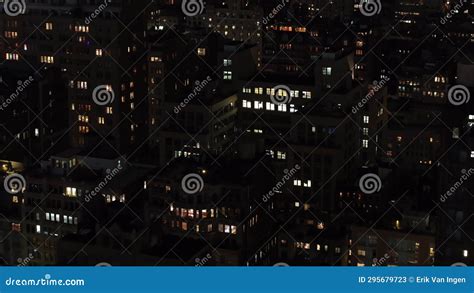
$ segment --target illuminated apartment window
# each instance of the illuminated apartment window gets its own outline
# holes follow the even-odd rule
[[[266,110],[271,111],[275,111],[275,104],[270,102],[266,102]]]
[[[471,158],[474,158],[474,151],[471,151]]]
[[[113,114],[113,108],[111,107],[106,107],[106,113],[109,114]]]
[[[278,151],[277,152],[277,159],[282,160],[286,160],[286,152]]]
[[[252,104],[251,101],[243,100],[243,108],[252,108]]]
[[[311,92],[309,91],[303,91],[302,94],[302,98],[305,99],[311,99]]]
[[[89,32],[89,26],[83,26],[77,25],[74,27],[74,31],[77,32],[85,32],[85,33]]]
[[[368,136],[369,134],[369,129],[367,128],[363,128],[363,135]]]
[[[150,56],[150,61],[153,62],[160,62],[163,60],[159,57],[156,57],[152,56],[151,58]]]
[[[332,75],[332,68],[330,67],[323,67],[322,70],[322,74],[326,76],[328,76]]]
[[[41,59],[41,63],[53,64],[54,62],[54,57],[52,56],[41,56],[40,59]]]
[[[294,184],[293,182],[294,186],[302,186],[302,181],[300,180],[294,180]]]
[[[53,23],[49,22],[45,23],[45,28],[48,32],[49,31],[53,30]]]
[[[18,37],[18,33],[15,31],[5,31],[4,34],[5,37],[11,39],[16,38]]]
[[[5,55],[5,59],[8,60],[12,60],[16,61],[19,60],[19,54],[15,53],[6,53]]]
[[[12,224],[12,231],[21,232],[21,224],[13,223]]]
[[[19,203],[19,199],[18,196],[13,196],[12,198],[12,202],[15,203]]]
[[[224,80],[232,80],[232,71],[224,71]]]
[[[98,122],[100,125],[104,125],[105,123],[105,118],[103,117],[98,117]]]
[[[366,251],[364,250],[358,250],[357,253],[359,256],[366,256]]]
[[[277,109],[279,112],[287,112],[287,105],[285,104],[278,104]]]
[[[259,101],[254,101],[254,109],[263,109],[263,102]]]
[[[77,189],[72,187],[66,187],[66,191],[65,195],[68,197],[77,197]]]
[[[205,56],[206,54],[206,49],[204,48],[198,48],[197,51],[198,56]]]
[[[463,250],[463,257],[467,258],[468,256],[468,250]]]
[[[99,57],[103,56],[103,50],[101,49],[96,49],[96,56],[100,56]]]
[[[363,148],[368,148],[369,146],[369,141],[365,139],[362,141],[362,144]]]
[[[39,233],[37,234],[41,233],[41,226],[40,225],[36,225],[36,233]]]
[[[224,59],[224,67],[227,67],[232,65],[232,60],[228,59]]]
[[[89,117],[85,115],[79,115],[78,118],[79,121],[84,123],[88,123],[89,121]]]
[[[236,235],[237,233],[237,226],[232,225],[231,228],[231,234],[232,234]]]
[[[366,124],[368,124],[370,120],[369,116],[363,116],[363,122]]]
[[[88,82],[86,81],[77,81],[77,88],[80,89],[87,89],[88,87]]]

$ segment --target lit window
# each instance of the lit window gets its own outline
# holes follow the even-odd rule
[[[263,102],[259,101],[254,101],[254,109],[263,109]]]
[[[15,60],[15,61],[19,60],[19,54],[15,53],[6,53],[5,55],[5,59],[8,60]]]
[[[243,100],[243,107],[245,108],[249,108],[253,107],[250,105],[252,105],[251,101]]]
[[[197,51],[198,56],[205,56],[206,54],[206,49],[204,48],[198,48]]]
[[[72,187],[66,187],[66,194],[64,194],[68,197],[77,197],[77,189]]]
[[[366,255],[366,251],[364,250],[358,250],[357,254],[360,256],[365,256]]]
[[[106,113],[109,114],[113,114],[113,108],[111,107],[106,107]]]
[[[366,124],[368,124],[370,120],[369,116],[363,116],[363,122]]]
[[[328,76],[330,76],[332,73],[332,68],[330,67],[323,67],[322,70],[322,74]]]
[[[96,49],[96,56],[100,56],[99,57],[103,56],[103,50],[101,49]]]
[[[369,129],[367,128],[363,128],[363,135],[368,136],[369,132]]]
[[[232,60],[228,59],[224,59],[224,66],[227,67],[232,65]]]
[[[100,125],[104,125],[105,123],[105,118],[103,117],[98,117],[98,122]]]
[[[468,256],[468,250],[463,250],[463,255],[466,259]]]
[[[86,81],[77,81],[77,88],[80,89],[87,89],[88,87],[88,82]]]
[[[9,39],[17,38],[18,34],[16,31],[5,31],[4,35],[5,35],[6,38],[11,38]]]
[[[89,32],[89,26],[85,26],[77,25],[74,27],[74,31],[77,32],[87,32],[85,33]]]
[[[36,233],[39,233],[37,234],[41,233],[41,226],[40,225],[36,225]]]
[[[54,63],[54,57],[52,56],[41,56],[41,63],[45,63],[52,64]]]
[[[369,141],[365,139],[362,141],[362,144],[363,148],[368,148],[369,146]]]
[[[49,22],[48,22],[46,23],[45,24],[45,29],[49,31],[53,30],[53,23]]]
[[[224,80],[232,80],[232,71],[224,71]]]
[[[266,102],[266,110],[271,111],[275,111],[275,104],[270,102]]]

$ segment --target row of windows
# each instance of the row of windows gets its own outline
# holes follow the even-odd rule
[[[237,226],[233,225],[222,224],[218,224],[218,232],[236,235],[237,233]],[[173,221],[171,221],[171,227],[174,228],[180,229],[184,231],[188,231],[188,229],[192,229],[187,222]],[[213,230],[213,226],[212,224],[208,224],[207,226],[204,225],[200,226],[201,225],[195,225],[194,228],[196,232],[212,232]],[[201,230],[201,226],[205,229],[206,230]]]
[[[45,219],[48,221],[60,223],[61,216],[60,214],[50,213],[45,213]],[[63,215],[63,223],[73,225],[71,224],[77,225],[78,223],[78,218],[76,217],[69,216]]]
[[[312,95],[310,91],[304,91],[294,90],[290,90],[290,97],[295,98],[299,98],[301,92],[301,98],[306,99],[311,99]],[[259,95],[263,95],[264,89],[261,87],[255,87],[253,91],[254,94]],[[266,88],[266,94],[270,96],[274,96],[275,94],[275,89],[273,88]],[[242,90],[243,93],[252,94],[252,89],[250,88],[245,88],[245,86]],[[286,92],[285,92],[280,89],[280,92],[278,92],[279,95],[286,96]]]
[[[277,105],[271,102],[266,102],[265,105],[265,110],[270,111],[288,112],[288,105],[286,104],[279,104]],[[254,101],[253,104],[253,109],[258,110],[264,109],[264,102],[260,101]],[[244,100],[243,99],[242,104],[243,108],[247,108],[252,109],[252,101]],[[298,111],[297,110],[293,104],[290,104],[289,107],[290,113],[294,113]]]

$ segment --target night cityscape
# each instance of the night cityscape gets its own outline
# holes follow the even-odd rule
[[[0,264],[4,266],[391,266],[474,266],[474,101],[470,98],[474,90],[474,0],[6,0],[0,0]]]

